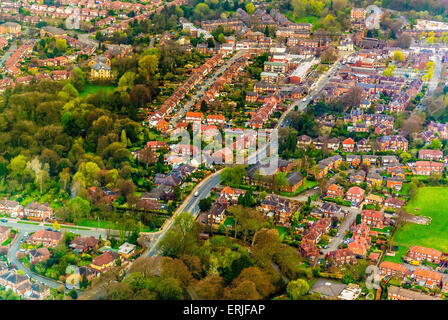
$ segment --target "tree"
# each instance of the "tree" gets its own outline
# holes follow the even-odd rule
[[[404,57],[405,58],[402,51],[398,50],[395,50],[393,53],[392,59],[397,62],[401,62],[404,61]]]
[[[346,107],[350,107],[355,106],[355,107],[359,106],[363,98],[364,90],[360,87],[355,86],[355,87],[350,88],[348,92],[344,94],[342,98],[342,102]]]
[[[199,207],[202,212],[204,212],[210,210],[212,205],[212,202],[210,198],[204,198],[199,201]]]
[[[293,300],[298,300],[308,293],[309,289],[309,285],[306,280],[301,279],[297,279],[297,280],[290,281],[287,286],[286,292],[287,292],[289,298]]]
[[[338,57],[336,49],[332,46],[329,46],[321,55],[321,59],[322,63],[327,64],[331,64],[335,62],[336,61]]]
[[[60,226],[58,222],[56,221],[54,221],[53,225],[53,229],[57,231],[61,230],[60,229]]]
[[[78,295],[76,291],[77,290],[72,289],[69,293],[69,295],[72,299],[76,300],[74,299],[77,299]]]
[[[437,138],[432,140],[429,146],[430,149],[436,150],[440,150],[442,146],[442,142],[438,139]]]
[[[251,15],[254,13],[255,9],[255,7],[253,3],[251,2],[250,2],[246,4],[245,7],[246,12]]]
[[[156,74],[158,70],[159,58],[157,55],[153,54],[149,54],[141,58],[138,62],[138,71],[141,77],[148,83],[151,81]]]

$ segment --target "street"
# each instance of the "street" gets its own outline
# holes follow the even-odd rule
[[[157,252],[157,247],[160,240],[170,229],[175,216],[179,213],[185,211],[190,213],[196,217],[199,211],[198,203],[202,199],[208,197],[211,189],[217,187],[220,182],[219,171],[201,181],[177,210],[173,217],[167,221],[160,231],[149,235],[151,240],[147,252],[148,256],[154,256]],[[341,65],[340,58],[327,72],[323,73],[316,83],[315,87],[311,89],[307,98],[306,101],[298,100],[294,101],[282,115],[279,120],[275,128],[276,129],[280,128],[285,120],[288,113],[298,106],[298,110],[304,111],[310,100],[316,98],[319,92],[329,81],[331,77],[338,69]],[[342,229],[347,229],[356,217],[357,212],[356,213],[348,214],[341,226]],[[248,162],[262,155],[267,146],[265,146],[256,151],[248,156]],[[202,86],[201,90],[195,93],[204,92],[207,81]],[[238,53],[226,62],[231,64],[230,60],[238,58]],[[218,75],[225,66],[222,66],[221,68],[213,73]],[[338,242],[342,242],[343,238],[337,240],[333,242]],[[198,191],[198,196],[196,197],[192,196]],[[209,80],[214,77],[212,76],[207,79]],[[194,100],[192,97],[191,104]],[[185,110],[187,105],[182,109]]]

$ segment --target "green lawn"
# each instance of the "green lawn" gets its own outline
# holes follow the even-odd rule
[[[83,91],[80,94],[81,97],[85,97],[89,95],[90,94],[94,94],[96,93],[100,90],[107,92],[111,91],[116,88],[114,86],[98,85],[94,85],[90,84],[85,86]]]
[[[396,256],[385,256],[384,261],[388,261],[398,263],[402,263],[401,257],[405,255],[407,252],[409,248],[405,246],[398,246],[398,250],[395,255]]]
[[[117,225],[115,223],[107,221],[99,221],[99,225],[97,220],[89,220],[85,219],[76,225],[83,227],[97,228],[118,230],[119,229]],[[76,229],[81,230],[85,230],[87,229],[76,227],[74,227],[62,226],[62,228]],[[140,230],[143,232],[149,232],[151,231],[149,227],[146,226]]]
[[[279,238],[282,240],[285,239],[283,238],[289,234],[289,233],[287,228],[285,227],[277,226],[274,228],[276,228],[279,234]]]
[[[416,245],[433,248],[444,252],[448,252],[448,188],[440,187],[426,187],[418,189],[417,195],[406,207],[407,211],[412,214],[431,217],[433,222],[429,225],[407,224],[397,231],[394,240],[395,245],[408,247]]]

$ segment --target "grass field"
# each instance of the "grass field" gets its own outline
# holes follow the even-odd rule
[[[21,221],[17,221],[17,223],[27,224],[34,225],[39,225],[39,223],[35,222],[31,222]]]
[[[85,97],[89,95],[90,94],[94,94],[98,92],[100,90],[102,90],[106,92],[111,91],[115,88],[114,86],[98,85],[94,85],[90,84],[85,86],[83,91],[80,94],[81,97]]]
[[[431,217],[432,221],[430,225],[407,224],[397,231],[394,240],[394,244],[403,247],[408,247],[416,245],[433,248],[444,252],[448,252],[448,188],[440,187],[426,187],[424,188],[419,188],[417,195],[413,200],[409,202],[406,208],[409,213],[424,216]]]
[[[285,227],[277,226],[274,228],[276,228],[279,234],[279,238],[282,240],[285,239],[283,238],[289,234],[289,233],[287,228]]]

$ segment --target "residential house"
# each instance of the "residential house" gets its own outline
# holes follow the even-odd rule
[[[351,250],[347,248],[342,248],[344,249],[338,249],[329,253],[327,257],[328,258],[333,260],[333,262],[336,266],[340,266],[344,264],[351,264],[356,263],[356,259],[355,255]]]
[[[365,181],[366,174],[364,170],[358,170],[350,175],[350,183],[354,184],[358,184],[358,185]]]
[[[386,207],[394,209],[399,209],[403,207],[406,203],[405,201],[397,198],[389,197],[388,197],[385,202],[384,204],[385,206]]]
[[[70,245],[70,247],[79,252],[85,252],[91,250],[96,250],[97,247],[99,243],[99,240],[92,236],[86,236],[82,237],[78,236],[73,239]]]
[[[353,206],[354,205],[357,206],[363,202],[365,194],[365,190],[359,187],[355,186],[356,187],[351,187],[351,188],[347,190],[345,198],[346,200],[351,202]]]
[[[363,210],[361,213],[361,221],[365,223],[371,227],[381,229],[384,227],[384,213],[379,211],[373,210]]]
[[[1,212],[8,215],[12,217],[17,217],[21,213],[23,208],[19,203],[15,201],[5,200],[1,200],[0,203],[0,212]]]
[[[51,255],[49,251],[46,247],[44,247],[37,249],[33,249],[29,251],[30,260],[31,264],[33,264],[39,262],[45,261],[49,259],[50,259]]]
[[[326,195],[327,197],[336,198],[340,197],[342,198],[344,194],[344,189],[343,187],[336,184],[331,184],[327,189]]]
[[[41,204],[35,201],[31,201],[24,209],[22,214],[26,217],[38,218],[36,219],[43,220],[52,219],[53,217],[53,210],[48,203]]]
[[[434,271],[422,268],[416,268],[413,272],[413,279],[417,284],[425,286],[431,288],[437,287],[441,285],[442,281],[443,274],[439,272]]]
[[[412,246],[408,251],[406,255],[406,258],[410,260],[422,261],[425,260],[431,263],[439,264],[442,254],[441,252],[435,249],[419,246]]]
[[[443,300],[439,297],[435,296],[433,296],[419,292],[420,291],[415,291],[391,285],[389,288],[388,293],[388,299],[393,300]]]
[[[342,144],[342,148],[343,152],[353,152],[355,147],[355,142],[352,138],[348,138],[344,140],[343,140]]]
[[[62,239],[64,235],[60,232],[45,230],[42,229],[37,231],[26,239],[27,244],[29,244],[36,245],[41,244],[45,247],[49,247],[53,248],[57,246]]]
[[[396,177],[388,177],[386,180],[386,184],[387,188],[390,188],[398,192],[399,191],[401,190],[403,182],[403,178],[399,176],[394,176]]]
[[[384,261],[379,265],[380,271],[382,276],[390,276],[400,278],[402,279],[410,273],[408,269],[405,265],[392,262],[388,261]]]
[[[92,263],[89,266],[94,269],[100,272],[103,272],[110,268],[114,266],[118,253],[117,253],[113,251],[107,251],[105,252],[99,256],[93,259]]]
[[[443,163],[431,161],[416,161],[415,173],[418,175],[424,175],[428,176],[434,173],[438,174],[442,174],[444,167]]]
[[[441,161],[443,158],[443,152],[440,150],[422,149],[420,149],[418,155],[419,159],[425,160],[436,161]]]
[[[127,259],[128,259],[135,253],[136,245],[128,243],[129,242],[124,242],[118,249],[118,253],[122,258]]]

